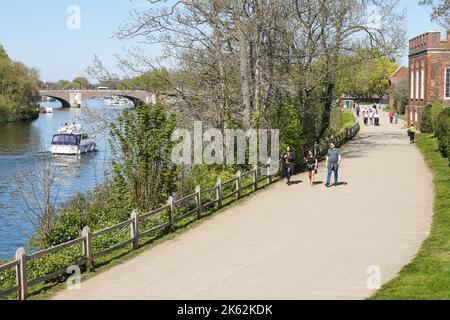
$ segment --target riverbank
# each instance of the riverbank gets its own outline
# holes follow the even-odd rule
[[[39,112],[34,108],[14,108],[10,106],[4,105],[1,102],[2,102],[0,97],[0,125],[3,125],[8,123],[23,122],[27,122],[35,120],[39,118]]]
[[[429,167],[434,174],[434,213],[433,224],[430,236],[424,243],[422,247],[414,261],[403,269],[396,278],[381,288],[372,298],[378,300],[415,300],[430,299],[435,300],[446,299],[450,299],[450,218],[449,214],[450,206],[450,169],[448,163],[448,159],[444,158],[439,151],[437,140],[428,134],[420,134],[417,138],[417,146],[422,153]]]

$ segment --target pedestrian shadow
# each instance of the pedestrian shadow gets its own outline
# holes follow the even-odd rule
[[[340,182],[334,185],[337,187],[343,186],[347,186],[350,184],[347,182]]]
[[[313,183],[314,186],[318,185],[322,185],[325,183],[322,181],[318,181]]]
[[[295,185],[303,183],[303,181],[301,180],[294,180],[296,181],[292,181],[288,184],[291,185]]]

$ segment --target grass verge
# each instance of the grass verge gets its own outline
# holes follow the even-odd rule
[[[355,117],[354,113],[351,111],[345,111],[343,112],[342,121],[342,126],[341,130],[345,130],[352,127],[355,123],[356,120]]]
[[[388,283],[379,290],[371,299],[376,300],[435,300],[450,299],[450,170],[447,159],[442,156],[439,151],[437,140],[430,135],[426,134],[421,134],[417,136],[417,145],[424,156],[427,163],[434,175],[434,213],[432,229],[429,237],[424,243],[417,256],[412,263],[402,269],[397,278]]]

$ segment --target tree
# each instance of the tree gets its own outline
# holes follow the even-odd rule
[[[124,111],[122,115],[111,127],[111,135],[110,142],[112,150],[112,182],[116,191],[125,198],[125,203],[132,207],[143,211],[152,209],[166,203],[169,196],[173,194],[178,176],[176,166],[171,162],[172,149],[174,145],[171,139],[176,126],[175,116],[171,115],[166,115],[163,107],[146,105],[137,108],[136,112]]]
[[[77,77],[72,81],[74,84],[78,84],[80,90],[81,89],[88,89],[89,87],[89,80],[84,77]]]
[[[30,68],[19,62],[12,61],[1,47],[0,52],[0,122],[27,120],[33,119],[38,116],[36,109],[36,104],[39,98],[39,93],[38,91],[42,84],[39,78],[39,74],[37,70]]]
[[[21,215],[27,221],[28,221],[36,232],[32,240],[32,245],[36,245],[40,247],[47,247],[50,243],[50,238],[53,227],[57,219],[57,215],[56,204],[58,200],[61,187],[57,182],[64,179],[64,175],[59,166],[55,166],[51,155],[43,153],[37,158],[31,157],[26,161],[27,165],[24,170],[18,170],[14,176],[16,188],[11,190],[11,196],[19,203],[23,203],[25,209],[17,213]]]
[[[169,71],[165,68],[159,68],[157,69],[148,71],[139,76],[133,77],[129,79],[122,79],[118,85],[118,89],[129,90],[146,90],[150,92],[160,92],[165,91],[169,89],[168,83],[162,79],[169,78]]]
[[[432,9],[432,13],[431,15],[433,20],[437,22],[443,27],[447,30],[449,30],[450,28],[450,2],[447,0],[421,0],[419,3],[422,5],[426,5],[431,7]]]
[[[3,46],[1,44],[0,47],[0,59],[9,59],[9,57],[6,52]]]
[[[409,87],[409,81],[407,80],[400,80],[402,81],[397,82],[394,87],[394,103],[395,107],[399,113],[403,114],[405,113],[405,109],[409,102],[409,94],[410,96]]]
[[[191,0],[172,2],[157,0],[150,2],[148,6],[131,11],[129,18],[114,36],[120,39],[139,39],[142,44],[161,44],[164,48],[164,56],[157,59],[148,58],[143,47],[128,51],[127,56],[119,59],[125,73],[142,74],[151,70],[157,70],[165,61],[176,67],[168,74],[161,77],[177,98],[176,110],[182,119],[199,119],[216,127],[238,126],[245,127],[268,127],[272,123],[270,119],[271,111],[285,104],[295,105],[303,123],[314,123],[314,127],[306,130],[322,136],[328,128],[331,108],[334,101],[339,72],[352,66],[335,57],[345,56],[363,49],[377,57],[395,58],[406,44],[403,26],[404,13],[398,10],[398,0],[352,0],[348,1],[332,0]],[[372,13],[367,10],[370,4],[376,4],[379,11],[379,23],[369,23]],[[104,68],[103,64],[95,63],[93,70]],[[93,72],[98,75],[109,76],[109,72]]]
[[[395,61],[381,56],[375,58],[373,53],[368,53],[364,52],[357,52],[352,55],[342,57],[344,63],[351,65],[351,67],[340,70],[338,75],[335,93],[338,96],[344,93],[358,97],[365,98],[382,97],[388,93],[389,85],[389,78],[398,67]]]

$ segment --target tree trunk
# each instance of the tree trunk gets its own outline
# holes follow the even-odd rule
[[[234,20],[239,46],[239,64],[241,84],[241,91],[243,107],[243,123],[245,127],[250,127],[252,119],[253,113],[251,99],[249,63],[248,44],[245,32],[245,26],[241,19],[241,16],[239,6],[239,0],[233,0],[233,8]]]

